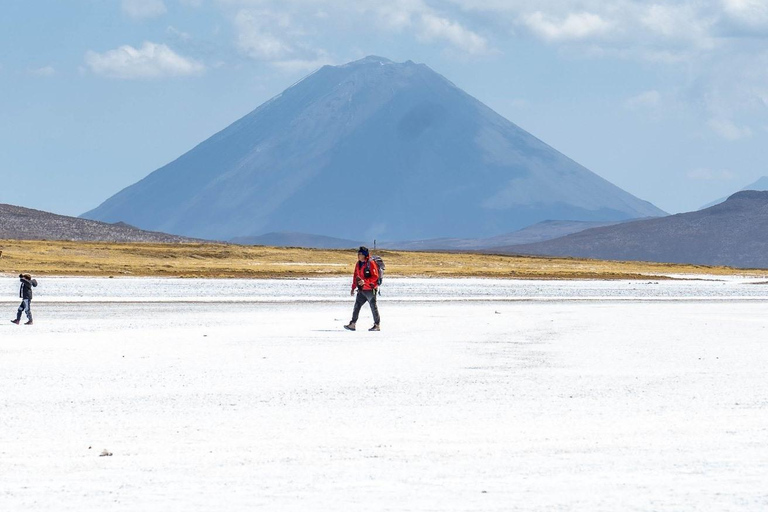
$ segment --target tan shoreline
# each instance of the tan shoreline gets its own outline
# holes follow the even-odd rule
[[[40,275],[83,276],[139,276],[229,278],[288,278],[346,276],[350,274],[355,258],[355,250],[335,250],[239,246],[222,244],[178,244],[0,240],[0,273],[14,275],[22,271]],[[768,275],[768,270],[751,270],[704,266],[655,263],[602,261],[571,258],[557,258],[437,252],[382,251],[375,251],[384,258],[389,276],[430,277],[477,277],[525,279],[663,279],[669,274],[694,275],[733,275],[763,277]]]

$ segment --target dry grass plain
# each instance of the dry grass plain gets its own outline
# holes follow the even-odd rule
[[[14,275],[24,271],[39,275],[79,276],[137,276],[235,278],[278,278],[344,276],[351,273],[356,256],[354,250],[331,250],[240,246],[220,244],[171,244],[1,240],[0,273]],[[531,279],[639,279],[656,278],[668,274],[692,274],[766,276],[768,271],[736,269],[732,268],[635,262],[618,262],[578,259],[434,252],[383,251],[376,251],[385,259],[387,275],[417,277],[477,277]]]

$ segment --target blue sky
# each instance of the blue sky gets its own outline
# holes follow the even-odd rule
[[[0,13],[0,201],[71,215],[81,214],[209,137],[323,64],[339,64],[370,55],[425,63],[490,107],[604,178],[671,213],[694,209],[768,174],[768,0],[635,1],[399,0],[35,0],[5,2]]]

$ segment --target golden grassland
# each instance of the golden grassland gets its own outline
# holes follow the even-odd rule
[[[39,275],[78,276],[137,276],[235,278],[294,278],[350,275],[356,258],[355,250],[331,250],[240,246],[223,244],[171,244],[1,240],[0,273],[14,275],[23,272]],[[385,259],[387,276],[432,277],[475,277],[531,279],[658,279],[670,274],[766,276],[768,271],[735,269],[731,268],[635,262],[619,262],[578,259],[435,252],[431,253],[381,250],[376,252]]]

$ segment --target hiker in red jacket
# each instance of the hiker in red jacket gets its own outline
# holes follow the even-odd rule
[[[369,251],[366,247],[360,246],[358,253],[358,261],[355,267],[353,278],[351,294],[353,296],[357,290],[357,296],[354,307],[352,319],[350,323],[344,326],[345,329],[353,331],[356,330],[356,323],[358,319],[361,307],[367,302],[369,303],[373,314],[374,324],[368,331],[380,331],[380,316],[378,310],[376,301],[379,277],[380,273],[377,263],[370,258]]]

